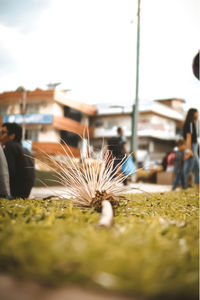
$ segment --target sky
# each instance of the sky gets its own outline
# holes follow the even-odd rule
[[[136,64],[137,18],[137,0],[0,0],[0,92],[16,90],[20,85],[29,90],[37,88],[46,89],[48,83],[62,82],[57,89],[69,89],[69,98],[88,103],[111,103],[116,105],[133,104],[135,100]],[[170,98],[182,98],[186,100],[186,106],[200,108],[200,82],[192,73],[192,62],[194,57],[199,50],[200,0],[141,0],[140,51],[139,82],[139,101]]]

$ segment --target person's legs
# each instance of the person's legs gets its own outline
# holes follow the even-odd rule
[[[113,166],[113,170],[111,174],[112,176],[113,174],[115,178],[119,172],[122,172],[120,166],[118,169],[117,165],[121,164],[122,160],[123,159],[115,159],[114,162]],[[126,177],[123,181],[124,186],[125,185],[128,185],[128,181]]]
[[[172,190],[175,190],[178,185],[179,185],[180,181],[180,173],[176,172],[178,173],[175,173],[175,176],[172,188]]]
[[[194,155],[193,159],[194,158],[193,170],[195,178],[195,183],[199,188],[199,159],[198,155],[197,150],[198,145],[196,144],[192,144],[192,150]]]
[[[182,170],[180,177],[180,180],[182,188],[183,189],[185,189],[185,187],[184,174]]]
[[[194,165],[193,169],[195,178],[195,184],[198,185],[199,185],[199,162],[198,157],[195,157],[194,160]]]
[[[189,173],[192,171],[194,163],[194,157],[189,157],[184,163],[183,173],[184,175],[184,189],[188,188],[187,187],[187,182]]]

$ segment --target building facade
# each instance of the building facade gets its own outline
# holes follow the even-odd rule
[[[137,157],[139,161],[148,157],[148,159],[159,163],[167,152],[172,151],[176,140],[181,137],[184,116],[183,107],[184,99],[163,99],[165,100],[146,101],[139,107],[138,138],[138,149]],[[119,126],[123,128],[127,141],[127,150],[130,151],[131,147],[131,120],[132,106],[118,106],[100,105],[96,116],[91,118],[91,126],[94,127],[94,137],[92,141],[95,149],[100,149],[102,142],[106,143],[106,140],[117,135],[117,129]]]
[[[103,104],[95,106],[69,99],[66,91],[60,91],[55,89],[27,91],[21,89],[16,91],[0,93],[0,123],[9,122],[16,122],[22,125],[24,139],[31,141],[33,150],[37,153],[37,149],[50,154],[64,153],[59,144],[65,142],[74,156],[79,158],[82,145],[81,137],[88,132],[93,146],[96,151],[102,148],[102,143],[106,144],[107,139],[117,135],[117,129],[119,126],[123,128],[127,141],[127,150],[130,151],[131,147],[131,124],[132,106],[114,106],[107,104]],[[183,105],[184,99],[163,99],[159,100],[143,102],[139,109],[138,136],[138,149],[137,157],[139,161],[144,159],[148,156],[150,160],[156,161],[160,161],[166,152],[172,151],[176,141],[181,135],[183,119],[184,119]],[[88,130],[85,130],[87,125]]]
[[[67,93],[67,91],[59,91],[55,89],[45,90],[37,89],[33,91],[26,91],[20,88],[20,90],[9,92],[0,93],[0,120],[1,124],[5,122],[15,122],[20,124],[23,129],[23,138],[26,140],[30,140],[33,144],[33,148],[35,151],[39,149],[45,152],[54,154],[59,152],[59,143],[66,142],[75,156],[80,156],[81,138],[79,137],[84,135],[85,128],[89,122],[89,116],[92,116],[96,114],[96,107],[73,100],[69,100]],[[91,137],[93,136],[93,128],[88,127],[88,130]]]

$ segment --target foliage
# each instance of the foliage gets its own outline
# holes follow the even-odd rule
[[[120,200],[120,205],[115,212],[115,223],[111,229],[99,228],[96,225],[100,215],[92,209],[81,209],[73,206],[71,202],[66,200],[18,200],[10,201],[0,198],[0,272],[10,274],[21,278],[35,280],[43,284],[60,285],[72,284],[107,290],[125,295],[134,296],[150,299],[197,299],[198,295],[198,193],[192,189],[185,191],[173,192],[162,194],[136,194],[124,195],[127,200]]]

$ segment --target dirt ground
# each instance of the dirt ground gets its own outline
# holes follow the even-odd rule
[[[56,288],[44,286],[38,284],[30,281],[26,281],[18,280],[6,275],[0,275],[0,299],[3,300],[143,300],[141,299],[123,297],[123,296],[112,295],[109,293],[85,290],[77,287],[70,287]]]

